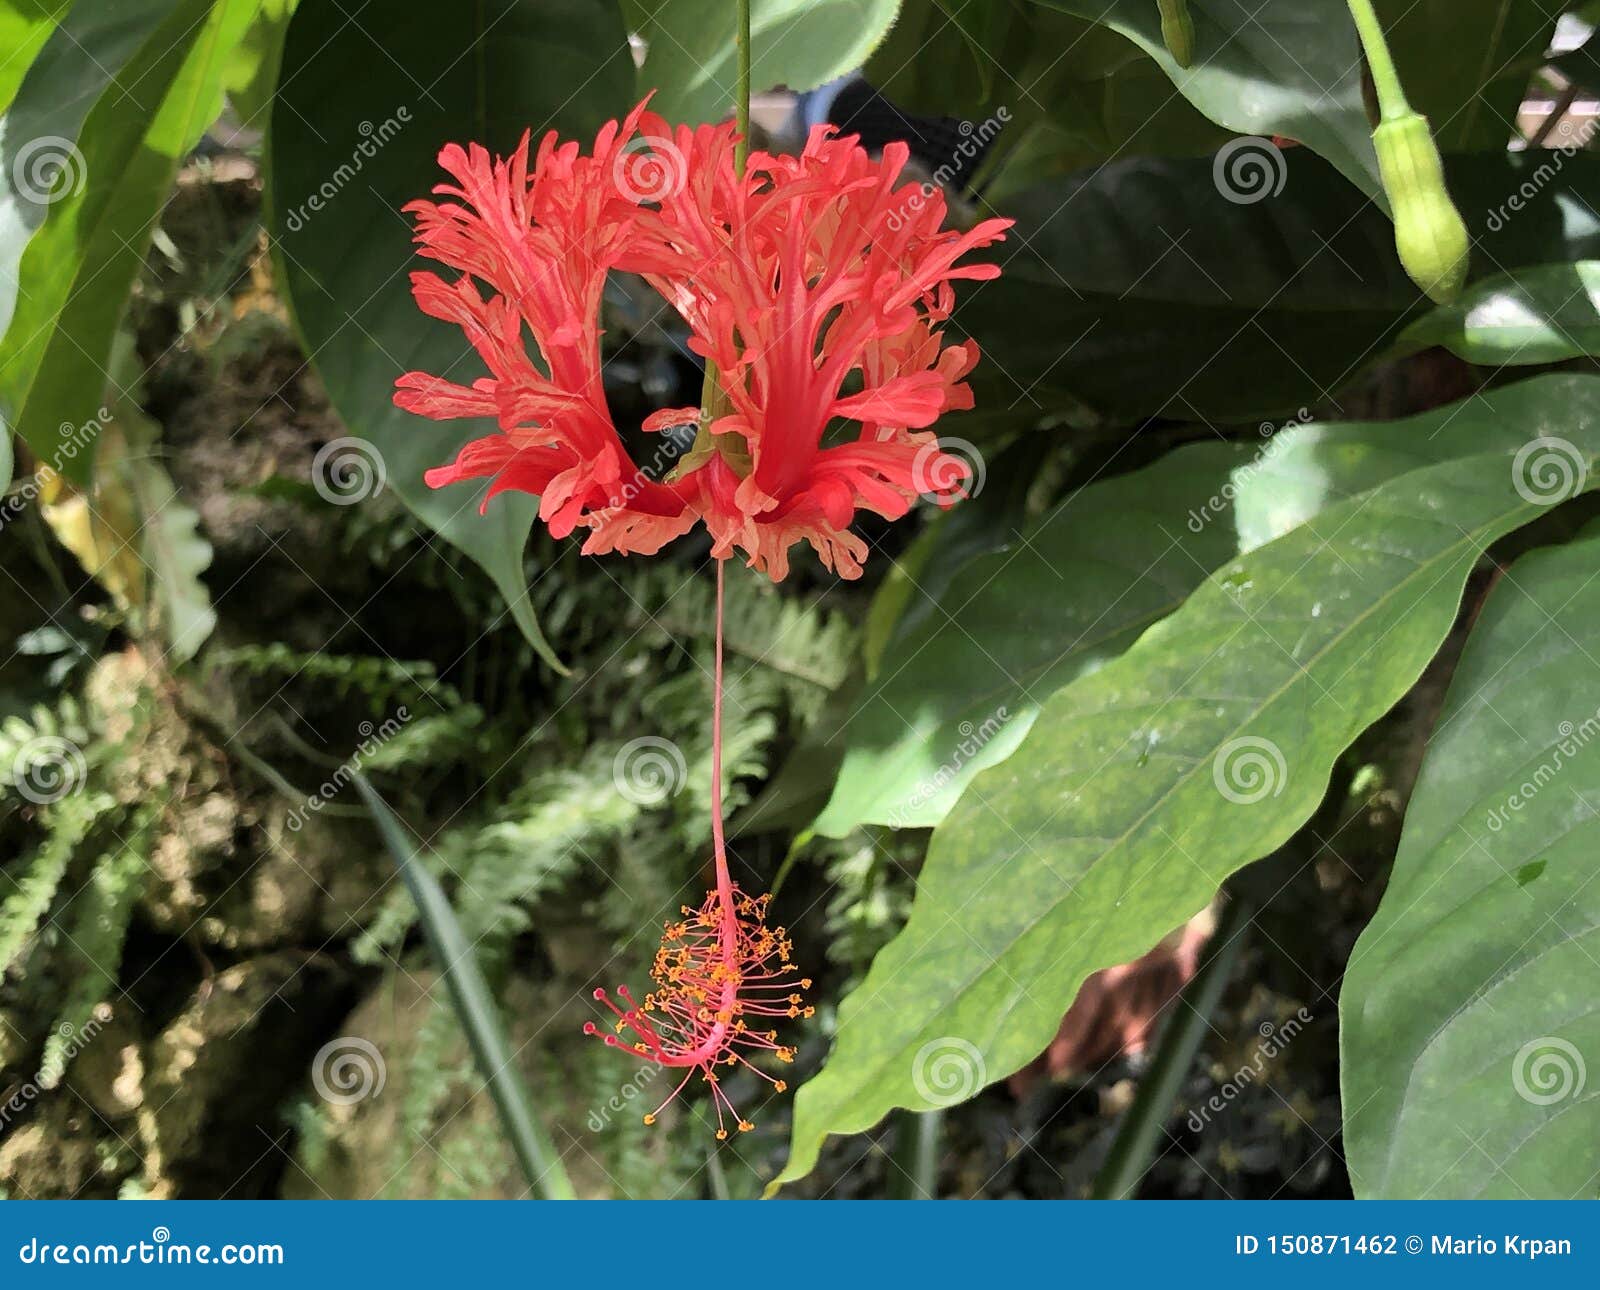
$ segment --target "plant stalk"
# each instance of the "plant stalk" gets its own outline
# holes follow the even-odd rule
[[[1253,909],[1249,901],[1236,895],[1229,898],[1208,945],[1200,967],[1174,1004],[1173,1014],[1163,1028],[1155,1054],[1141,1081],[1133,1103],[1126,1113],[1092,1192],[1093,1199],[1129,1199],[1134,1197],[1156,1151],[1172,1107],[1209,1027],[1210,1020],[1244,944],[1244,934]]]
[[[1390,52],[1382,26],[1369,0],[1348,0],[1348,6],[1358,32],[1373,79],[1382,121],[1389,121],[1408,116],[1412,112]]]
[[[741,179],[745,177],[749,148],[751,81],[751,0],[737,0],[736,24],[737,79],[735,109],[738,138],[735,148],[734,159],[736,175]]]
[[[895,1169],[888,1188],[889,1198],[899,1200],[930,1200],[938,1198],[938,1180],[939,1148],[942,1136],[943,1109],[936,1109],[924,1112],[905,1111],[898,1113],[895,1129],[893,1160]]]
[[[414,900],[429,945],[512,1148],[531,1189],[546,1199],[574,1199],[576,1194],[556,1150],[536,1120],[525,1086],[517,1073],[509,1043],[490,992],[453,910],[436,880],[421,863],[398,820],[358,770],[351,775]]]

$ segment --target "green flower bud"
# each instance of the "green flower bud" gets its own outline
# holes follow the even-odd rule
[[[1187,7],[1187,0],[1158,0],[1163,39],[1169,52],[1180,67],[1188,68],[1193,60],[1195,37],[1194,23]]]
[[[1426,119],[1413,111],[1381,123],[1373,133],[1383,182],[1392,205],[1399,257],[1409,276],[1435,303],[1448,304],[1458,296],[1469,270],[1470,242],[1467,229],[1446,188],[1441,158]]]

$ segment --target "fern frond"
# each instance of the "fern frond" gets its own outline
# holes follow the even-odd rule
[[[61,799],[50,807],[48,834],[21,879],[13,879],[13,889],[0,906],[0,971],[4,971],[18,958],[53,903],[74,854],[97,820],[116,804],[107,794],[79,791]]]
[[[98,859],[85,885],[67,911],[72,916],[64,929],[70,991],[45,1043],[40,1071],[42,1087],[50,1088],[59,1083],[70,1060],[84,1040],[116,980],[132,912],[149,870],[150,850],[162,805],[153,803],[142,808],[127,840]]]

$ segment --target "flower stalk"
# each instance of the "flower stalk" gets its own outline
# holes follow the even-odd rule
[[[1442,159],[1426,118],[1411,108],[1371,0],[1347,0],[1364,49],[1378,101],[1380,121],[1373,134],[1383,184],[1393,210],[1398,255],[1409,276],[1435,303],[1448,304],[1459,295],[1470,269],[1470,236],[1445,184]]]

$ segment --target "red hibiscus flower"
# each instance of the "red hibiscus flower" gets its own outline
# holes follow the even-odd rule
[[[455,182],[434,189],[440,200],[411,202],[422,253],[458,272],[453,282],[427,271],[413,274],[413,292],[424,313],[461,325],[488,373],[467,385],[418,371],[397,380],[396,404],[432,418],[493,417],[499,431],[466,444],[454,462],[426,473],[430,486],[489,477],[484,505],[506,489],[538,495],[541,517],[558,538],[587,528],[583,551],[653,553],[703,520],[718,560],[711,803],[715,887],[666,928],[647,997],[594,992],[616,1019],[607,1044],[684,1073],[669,1103],[697,1072],[711,1088],[720,1137],[752,1127],[722,1092],[718,1069],[743,1066],[781,1091],[786,1085],[748,1059],[793,1060],[769,1022],[809,1015],[784,929],[766,926],[767,897],[750,898],[731,880],[722,821],[723,590],[725,562],[736,550],[776,581],[787,575],[790,547],[804,539],[839,576],[858,577],[868,548],[850,528],[858,508],[897,519],[922,495],[945,503],[960,495],[970,468],[940,448],[931,428],[943,412],[972,406],[964,378],[979,357],[975,343],[944,343],[955,280],[994,278],[996,266],[957,264],[970,251],[1001,239],[1009,220],[988,220],[967,232],[943,230],[944,198],[925,184],[896,185],[908,153],[898,144],[874,160],[853,140],[819,127],[797,158],[754,153],[739,165],[733,125],[671,128],[643,106],[600,130],[591,155],[548,134],[530,165],[528,136],[507,160],[451,144],[438,157]],[[708,362],[706,408],[665,409],[644,421],[647,433],[695,423],[696,444],[664,480],[639,471],[620,440],[602,389],[598,318],[605,279],[612,270],[643,275],[690,325],[690,347]]]
[[[969,251],[1000,240],[1010,221],[991,219],[966,232],[945,230],[943,195],[920,184],[896,185],[908,154],[898,143],[874,160],[855,141],[819,126],[799,157],[752,152],[742,178],[735,169],[733,124],[672,129],[641,104],[621,123],[603,127],[589,156],[547,134],[530,166],[527,136],[508,160],[451,144],[438,157],[455,182],[410,205],[422,253],[461,273],[452,283],[426,271],[411,277],[422,310],[463,327],[489,373],[467,386],[418,371],[397,381],[397,405],[433,418],[495,417],[500,432],[467,444],[454,462],[427,473],[430,486],[491,476],[485,502],[507,488],[539,495],[541,517],[557,537],[587,527],[584,551],[653,553],[703,519],[720,559],[738,550],[777,581],[787,574],[789,548],[803,539],[842,577],[858,577],[867,546],[850,528],[857,508],[898,519],[920,495],[951,501],[969,474],[964,462],[941,451],[930,428],[942,413],[972,406],[964,378],[979,356],[974,342],[945,344],[941,330],[953,307],[953,281],[996,277],[994,264],[957,264]],[[668,480],[649,480],[629,458],[607,408],[601,381],[598,315],[604,280],[612,270],[642,274],[689,323],[691,348],[714,364],[717,388],[698,446]],[[667,409],[644,422],[648,432],[700,421],[701,408]],[[834,423],[855,428],[831,444],[822,441]]]

